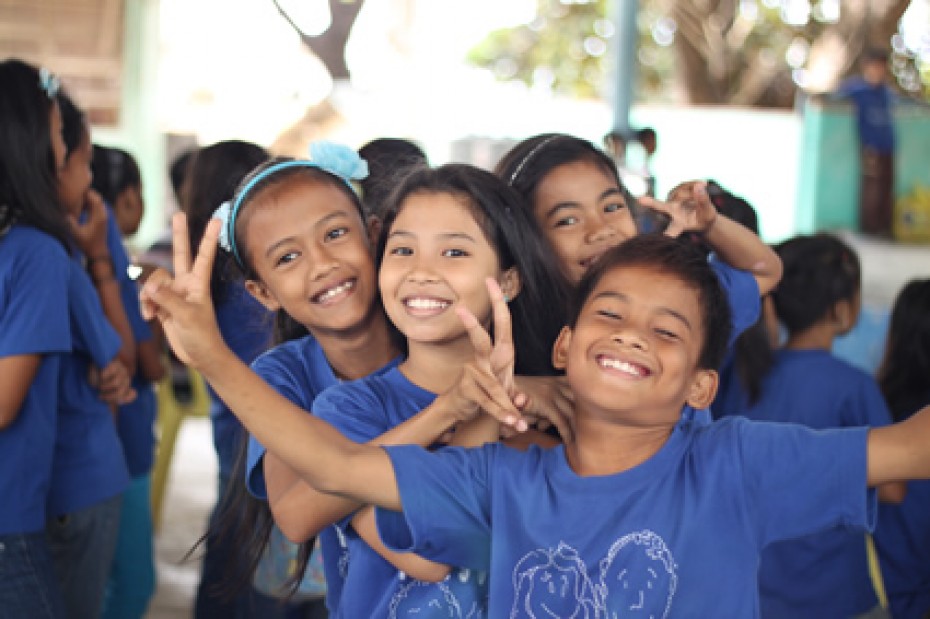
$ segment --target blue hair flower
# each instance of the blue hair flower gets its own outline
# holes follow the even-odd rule
[[[230,219],[231,203],[228,201],[224,202],[213,212],[212,217],[220,220],[222,224],[219,232],[218,241],[219,246],[227,252],[231,252],[233,248],[231,240],[231,232],[229,228]]]
[[[46,68],[43,67],[39,69],[40,86],[49,99],[53,99],[57,94],[60,88],[60,80]]]
[[[310,161],[318,167],[343,179],[348,183],[353,180],[362,180],[368,176],[368,164],[359,156],[356,151],[344,145],[327,141],[319,141],[311,144],[309,148]]]

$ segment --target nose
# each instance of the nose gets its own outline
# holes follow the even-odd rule
[[[628,324],[616,330],[612,337],[612,340],[623,346],[643,351],[648,350],[649,346],[648,339],[640,329]]]
[[[309,258],[312,264],[310,272],[311,280],[316,281],[322,280],[338,268],[340,264],[337,258],[333,256],[323,244],[317,244],[309,249]]]
[[[605,220],[602,214],[589,220],[588,228],[586,231],[586,238],[588,243],[592,244],[605,243],[609,245],[615,244],[610,241],[616,239],[618,235],[617,231],[611,223]]]
[[[424,254],[420,253],[414,255],[408,264],[408,271],[406,275],[407,281],[419,284],[429,283],[437,281],[438,277],[435,272],[432,264],[430,260],[425,259]]]

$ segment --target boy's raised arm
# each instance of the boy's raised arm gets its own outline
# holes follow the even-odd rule
[[[904,421],[887,426],[871,429],[868,436],[867,459],[867,479],[870,487],[890,482],[930,478],[930,406],[926,406]]]

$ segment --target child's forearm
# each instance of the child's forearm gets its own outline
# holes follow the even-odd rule
[[[870,487],[890,482],[903,481],[914,479],[930,479],[930,407],[928,405],[904,421],[879,428],[874,428],[869,431],[867,453],[867,479]]]
[[[772,290],[781,278],[782,272],[782,263],[776,252],[762,241],[760,237],[744,226],[722,215],[718,215],[708,230],[704,232],[704,240],[724,262],[734,267],[751,273],[757,281],[762,297]]]
[[[300,475],[307,483],[323,492],[337,494],[363,502],[379,505],[392,509],[400,509],[400,502],[393,470],[387,455],[383,450],[351,442],[330,425],[308,414],[278,393],[223,345],[211,358],[198,364],[198,369],[220,397],[254,437]]]
[[[365,507],[352,519],[352,527],[367,544],[384,559],[390,563],[396,568],[414,579],[426,582],[442,582],[451,571],[450,566],[425,559],[414,553],[393,551],[384,544],[378,533],[374,509],[370,507]]]

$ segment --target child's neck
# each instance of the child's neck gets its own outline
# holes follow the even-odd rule
[[[364,325],[346,332],[313,334],[320,344],[335,375],[342,380],[354,380],[368,375],[384,366],[400,353],[395,343],[386,317],[380,309],[375,311]]]
[[[578,415],[577,408],[574,429],[574,440],[566,444],[565,452],[570,468],[579,476],[600,476],[622,473],[643,463],[656,454],[666,443],[675,425],[661,424],[649,426],[637,426],[603,418],[593,418],[584,414]]]
[[[428,391],[439,394],[446,391],[456,384],[460,377],[463,366],[474,358],[475,352],[470,340],[465,336],[452,341],[433,343],[425,343],[408,340],[408,356],[399,366],[406,378],[416,385]]]
[[[836,328],[831,322],[826,321],[822,321],[800,332],[791,334],[783,347],[789,350],[820,350],[831,351],[835,339],[837,335]]]

